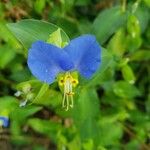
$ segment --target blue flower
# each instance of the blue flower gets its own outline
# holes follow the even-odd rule
[[[4,127],[8,127],[9,123],[9,121],[8,117],[0,116],[0,125]]]
[[[34,76],[40,80],[49,84],[53,83],[58,75],[61,73],[66,73],[65,77],[61,80],[64,86],[64,93],[66,92],[67,95],[71,95],[73,94],[72,89],[72,83],[78,84],[78,80],[74,80],[74,79],[71,74],[71,73],[75,71],[79,72],[82,76],[88,79],[90,79],[95,72],[96,72],[100,65],[101,59],[101,50],[100,46],[96,40],[95,36],[91,35],[84,35],[71,40],[69,44],[63,48],[60,48],[52,44],[47,43],[42,41],[37,41],[32,44],[32,46],[29,50],[28,57],[28,64],[29,68]]]

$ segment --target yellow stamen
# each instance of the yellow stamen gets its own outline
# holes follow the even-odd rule
[[[68,71],[63,78],[62,76],[59,80],[59,86],[63,86],[64,92],[63,100],[62,105],[62,107],[64,107],[66,111],[70,108],[69,107],[73,108],[74,103],[73,102],[73,94],[74,96],[73,88],[77,86],[78,82],[78,80],[72,77],[72,76]]]

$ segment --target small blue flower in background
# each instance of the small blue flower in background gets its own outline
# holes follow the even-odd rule
[[[72,74],[72,72],[78,71],[84,78],[90,79],[95,72],[96,72],[100,65],[101,59],[101,50],[100,46],[96,40],[95,36],[91,35],[84,35],[71,40],[69,44],[63,48],[60,48],[52,44],[47,43],[42,41],[37,41],[33,43],[31,48],[29,49],[28,58],[28,64],[29,68],[34,76],[40,80],[49,84],[53,83],[58,75],[61,73],[65,73],[65,76],[61,78],[59,82],[64,88],[64,92],[63,107],[66,107],[66,110],[68,110],[68,106],[73,107],[73,87],[75,87],[78,83],[78,79],[74,78]],[[69,103],[69,97],[71,101],[70,105]]]
[[[8,127],[9,123],[9,121],[8,117],[0,116],[0,126],[7,127]]]

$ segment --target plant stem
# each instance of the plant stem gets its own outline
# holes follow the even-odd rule
[[[127,0],[122,0],[122,12],[125,12],[126,10],[126,6]]]

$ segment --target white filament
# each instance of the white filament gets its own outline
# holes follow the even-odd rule
[[[68,74],[64,84],[64,95],[62,105],[62,107],[66,107],[66,112],[69,108],[70,107],[68,106],[73,107],[73,99],[72,84],[72,78],[70,74]],[[70,100],[70,104],[69,102]]]

